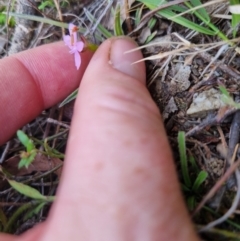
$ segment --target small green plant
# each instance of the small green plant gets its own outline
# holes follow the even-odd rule
[[[115,7],[114,20],[114,32],[115,36],[119,36],[124,35],[124,33],[122,29],[121,17],[120,12],[120,4],[117,4],[116,9]]]
[[[16,181],[7,179],[11,187],[23,195],[30,198],[35,199],[31,202],[29,202],[22,205],[13,213],[9,219],[8,220],[4,213],[0,211],[0,221],[2,224],[2,228],[1,228],[3,232],[10,233],[13,227],[16,223],[19,218],[25,213],[23,219],[26,220],[30,218],[34,215],[38,214],[45,205],[50,202],[54,202],[55,196],[46,196],[42,195],[39,191],[27,185],[17,182]]]
[[[43,0],[45,1],[41,1],[40,5],[38,7],[39,10],[43,10],[48,7],[55,7],[54,1],[52,0]],[[65,1],[61,1],[60,6],[61,7],[65,7],[70,3],[66,0]]]
[[[18,165],[19,168],[26,167],[27,169],[30,164],[31,164],[35,157],[37,153],[37,151],[32,141],[23,131],[19,130],[17,132],[17,136],[21,143],[25,146],[26,150],[26,151],[21,152],[20,157],[21,155],[21,159]]]
[[[50,202],[54,201],[55,196],[46,196],[42,195],[39,191],[25,184],[17,182],[13,180],[9,180],[8,178],[8,183],[9,183],[11,187],[23,195],[30,198],[41,201],[50,201]]]
[[[54,7],[55,6],[53,1],[51,0],[45,0],[47,1],[42,1],[38,7],[39,10],[43,10],[48,7]]]
[[[181,169],[183,178],[183,182],[182,186],[183,190],[187,197],[187,203],[190,210],[193,210],[196,204],[196,197],[199,196],[200,190],[201,192],[201,186],[203,182],[207,179],[208,175],[206,171],[200,171],[199,173],[199,170],[197,166],[193,157],[191,156],[188,161],[187,157],[186,148],[185,133],[181,131],[178,134],[178,141],[180,157]],[[189,165],[190,163],[193,170],[191,175],[190,176]]]
[[[240,0],[230,0],[230,7],[229,9],[231,13],[231,7],[234,7],[232,8],[237,9],[238,7],[238,11],[236,12],[239,12],[239,13],[236,13],[232,12],[232,19],[231,23],[233,30],[233,35],[234,39],[236,37],[237,29],[238,28],[240,23]]]
[[[227,105],[236,109],[240,109],[240,103],[235,102],[231,96],[230,95],[226,88],[223,86],[219,86],[219,88],[222,93],[222,98],[223,102],[227,104]]]
[[[6,9],[5,7],[0,7],[0,26],[4,26],[6,23],[7,19],[7,15],[3,13],[7,10]],[[9,27],[13,27],[15,26],[15,22],[14,18],[10,17],[8,21],[8,25]]]
[[[186,6],[174,5],[162,9],[158,11],[157,12],[157,16],[158,15],[165,18],[177,23],[187,28],[203,34],[217,36],[228,43],[229,45],[233,46],[233,43],[228,39],[226,35],[219,30],[212,22],[211,24],[211,19],[208,13],[204,7],[203,8],[202,4],[200,0],[192,0],[188,1],[185,1],[184,4]],[[154,10],[168,3],[168,1],[162,0],[139,0],[137,1],[141,2],[149,8],[149,9]],[[203,25],[189,20],[181,15],[185,14],[186,13],[190,13],[194,15]]]

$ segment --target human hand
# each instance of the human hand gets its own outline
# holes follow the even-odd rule
[[[145,68],[143,63],[132,65],[130,64],[142,58],[141,52],[137,51],[130,54],[122,54],[126,51],[136,47],[135,43],[125,38],[114,38],[104,42],[93,56],[88,66],[92,53],[88,52],[81,53],[82,63],[79,71],[75,70],[72,58],[66,51],[63,43],[47,45],[1,60],[0,65],[0,89],[4,90],[1,97],[0,108],[2,112],[0,119],[1,133],[0,144],[7,140],[17,129],[40,113],[40,111],[60,101],[78,85],[85,70],[75,106],[69,138],[61,183],[58,189],[57,198],[51,210],[47,221],[18,237],[2,234],[0,240],[9,241],[15,240],[19,241],[38,240],[54,241],[69,240],[74,241],[85,240],[137,240],[162,241],[171,240],[198,240],[185,207],[181,194],[170,149],[159,112],[145,86]],[[14,66],[15,72],[11,71],[10,66]]]

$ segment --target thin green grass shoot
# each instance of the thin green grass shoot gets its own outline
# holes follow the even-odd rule
[[[178,134],[178,144],[180,157],[181,171],[183,179],[182,189],[186,195],[186,199],[189,210],[194,210],[194,209],[196,205],[196,200],[200,193],[202,184],[207,180],[208,174],[206,171],[198,171],[198,168],[195,161],[193,157],[190,157],[191,161],[188,161],[186,149],[185,133],[181,131]],[[188,163],[192,164],[192,166],[194,171],[191,176],[190,172],[189,164]],[[194,181],[190,180],[192,176],[192,178]],[[195,178],[196,174],[198,176]]]

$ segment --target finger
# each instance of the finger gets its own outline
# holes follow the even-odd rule
[[[42,232],[44,232],[45,228],[45,223],[39,223],[41,224],[37,224],[34,228],[27,231],[23,234],[17,237],[16,236],[3,233],[0,233],[0,240],[3,241],[31,241],[35,240],[37,241],[39,237],[40,237]]]
[[[82,63],[79,71],[76,70],[74,63],[74,56],[70,54],[68,48],[61,42],[58,43],[49,44],[27,51],[15,55],[1,60],[0,63],[0,88],[1,92],[0,101],[0,111],[1,109],[0,122],[1,129],[0,136],[0,144],[4,143],[9,138],[14,134],[16,130],[34,118],[44,109],[56,104],[78,87],[83,74],[90,59],[93,53],[88,50],[81,54]]]
[[[4,241],[2,240],[7,241],[15,241],[14,238],[14,236],[6,234],[1,234],[0,232],[0,240]]]
[[[143,62],[132,66],[131,63],[142,58],[141,53],[122,54],[126,51],[136,47],[135,43],[127,38],[107,40],[98,50],[92,59],[84,75],[77,100],[75,106],[73,119],[63,174],[57,201],[51,213],[48,222],[48,228],[44,236],[46,240],[54,240],[56,234],[50,231],[55,229],[63,230],[59,235],[63,240],[69,237],[73,240],[173,240],[197,240],[181,196],[171,153],[160,115],[145,86],[145,70]]]

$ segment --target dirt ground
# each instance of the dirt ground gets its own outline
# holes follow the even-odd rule
[[[196,214],[192,217],[199,231],[204,226],[222,216],[230,210],[234,202],[239,202],[239,174],[237,166],[232,167],[233,160],[239,161],[239,137],[240,113],[237,107],[223,101],[219,86],[223,86],[228,91],[231,99],[238,103],[240,99],[239,91],[240,87],[240,56],[236,49],[239,39],[233,47],[218,37],[199,33],[168,20],[155,13],[148,15],[151,11],[139,2],[133,1],[120,1],[120,17],[124,34],[130,36],[141,46],[148,45],[141,49],[146,60],[148,88],[161,113],[174,155],[180,181],[183,182],[177,137],[180,130],[185,132],[190,177],[195,180],[201,171],[205,171],[209,175],[198,190],[182,188],[190,212]],[[15,180],[22,182],[40,190],[44,185],[44,192],[54,196],[59,180],[72,112],[72,102],[62,108],[54,107],[45,111],[32,122],[23,127],[24,132],[32,138],[38,149],[42,151],[48,149],[53,153],[51,157],[38,154],[33,166],[28,169],[17,169],[20,158],[19,152],[24,149],[15,137],[0,148],[0,161],[2,168],[14,176]],[[24,0],[16,2],[13,7],[18,13],[42,16],[67,23],[72,22],[86,28],[85,37],[93,43],[99,45],[106,38],[96,24],[100,23],[114,36],[114,17],[111,11],[117,8],[117,1],[92,0],[78,1],[68,1],[68,4],[58,0],[59,6],[54,5],[38,8],[43,1]],[[44,44],[61,40],[64,32],[61,28],[47,24],[23,19],[16,19],[17,23],[7,29],[5,24],[1,29],[0,37],[1,58],[9,55]],[[0,178],[0,216],[9,218],[15,215],[16,224],[11,226],[11,233],[19,234],[46,219],[50,205],[45,205],[43,209],[34,215],[29,208],[29,199],[17,193],[11,189],[4,178]],[[205,240],[236,240],[240,237],[239,213],[238,204],[228,219],[215,229],[209,231],[201,236]],[[216,16],[222,14],[228,14],[228,2],[224,1],[206,7],[212,21],[220,30],[231,38],[232,34],[230,21]],[[22,207],[29,211],[16,217],[16,210]],[[146,17],[148,21],[136,21],[136,13],[141,10],[141,19]],[[0,7],[11,8],[5,1],[0,1]],[[99,22],[90,20],[88,14],[89,11]],[[189,14],[185,16],[192,21],[197,21],[193,15]],[[201,202],[207,194],[213,194],[203,203]],[[233,169],[231,173],[227,172],[230,165]],[[212,187],[217,183],[218,187],[213,191]],[[32,201],[32,206],[36,208],[37,204]],[[49,159],[52,167],[49,172]],[[26,29],[19,28],[20,24]],[[237,234],[232,238],[231,233]],[[48,142],[43,142],[48,137]],[[222,179],[226,176],[231,178]],[[229,232],[224,234],[220,231]]]

